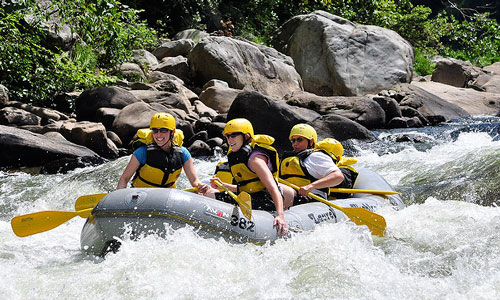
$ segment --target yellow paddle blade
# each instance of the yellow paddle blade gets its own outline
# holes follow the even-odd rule
[[[19,237],[23,237],[46,231],[53,229],[66,222],[78,215],[83,216],[89,216],[93,208],[88,209],[74,212],[70,211],[45,211],[33,213],[28,214],[14,217],[11,221],[11,225],[14,233]]]
[[[386,226],[386,221],[382,216],[370,211],[363,208],[353,207],[342,207],[326,200],[318,196],[308,192],[308,196],[323,203],[333,207],[345,213],[355,224],[360,225],[366,225],[373,235],[383,236]],[[279,182],[287,185],[297,190],[301,188],[297,186],[280,178]]]
[[[241,192],[235,199],[238,203],[243,214],[246,218],[250,220],[252,216],[252,209],[251,196],[246,192]]]
[[[386,226],[386,221],[382,216],[363,208],[353,207],[340,207],[343,209],[339,209],[347,215],[355,224],[360,225],[366,225],[369,229],[372,234],[379,236],[383,236]]]
[[[246,192],[242,192],[237,196],[231,191],[221,182],[217,180],[215,181],[214,181],[217,185],[229,194],[238,204],[243,214],[246,218],[251,219],[252,213],[251,196]]]
[[[343,193],[365,193],[377,195],[385,195],[400,194],[399,192],[391,191],[370,190],[358,189],[338,188],[330,188],[330,192]]]
[[[75,211],[78,211],[86,209],[95,207],[99,202],[101,199],[107,195],[107,193],[102,193],[98,194],[94,194],[79,196],[75,203]]]

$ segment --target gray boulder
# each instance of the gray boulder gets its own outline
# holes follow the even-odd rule
[[[304,83],[304,90],[319,95],[340,95],[349,96],[375,93],[401,82],[411,82],[413,71],[414,52],[412,46],[398,34],[391,30],[375,26],[355,24],[347,20],[323,11],[316,11],[310,14],[295,16],[282,26],[273,42],[275,48],[293,58],[297,70],[301,76]]]
[[[294,67],[292,59],[280,53],[274,49],[247,41],[228,37],[211,36],[201,40],[193,49],[188,56],[189,63],[192,71],[196,76],[195,80],[202,85],[207,82],[213,79],[218,79],[227,82],[230,88],[256,91],[263,94],[280,100],[285,95],[297,91],[302,90],[302,80]]]
[[[368,128],[382,128],[385,124],[385,113],[380,105],[369,97],[357,96],[348,97],[342,96],[335,96],[325,97],[306,92],[297,92],[288,97],[287,98],[287,103],[293,105],[311,109],[322,115],[333,113],[355,121]]]
[[[29,167],[40,166],[62,159],[67,159],[74,161],[100,163],[106,161],[93,151],[83,146],[75,144],[65,140],[57,139],[34,133],[26,130],[0,125],[0,154],[2,158],[0,161],[0,167]],[[83,165],[75,163],[75,166],[83,166]]]
[[[139,101],[133,94],[123,88],[115,87],[98,87],[82,92],[75,101],[75,110],[78,121],[96,121],[96,113],[99,108],[105,107],[121,109],[128,105]]]

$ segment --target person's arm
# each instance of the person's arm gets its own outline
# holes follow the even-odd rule
[[[299,191],[299,194],[303,196],[307,196],[308,193],[315,189],[321,189],[323,188],[335,186],[341,183],[344,179],[343,173],[338,169],[337,169],[326,176],[315,181],[307,185],[301,187]]]
[[[278,234],[285,234],[287,225],[284,215],[284,211],[283,200],[282,196],[274,179],[272,174],[267,165],[267,158],[263,155],[258,155],[250,159],[249,164],[250,168],[255,172],[270,194],[274,202],[276,210],[277,216],[275,217],[273,225],[278,225]]]
[[[208,191],[210,187],[208,185],[201,182],[198,177],[195,169],[192,157],[191,157],[186,161],[184,162],[183,167],[184,171],[190,182],[193,187],[197,187],[198,191],[198,193],[204,194]]]
[[[138,160],[135,155],[132,155],[130,160],[128,164],[122,174],[119,180],[117,185],[117,189],[119,189],[126,188],[128,183],[137,170],[140,166],[140,162]]]

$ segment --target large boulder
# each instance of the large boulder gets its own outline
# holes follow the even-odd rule
[[[61,159],[78,160],[85,160],[91,162],[105,162],[102,158],[93,151],[83,146],[78,145],[65,140],[57,139],[34,133],[26,130],[0,125],[0,155],[2,158],[0,161],[0,167],[30,167],[41,166]]]
[[[472,115],[493,115],[497,113],[500,108],[500,98],[497,94],[477,91],[472,89],[457,88],[453,86],[435,82],[412,82],[412,84],[403,84],[397,87],[399,91],[407,93],[409,97],[400,101],[400,104],[405,105],[406,100],[412,100],[413,104],[409,105],[419,110],[425,116],[442,115],[447,120],[462,118]]]
[[[86,147],[93,150],[101,156],[110,159],[114,159],[118,157],[119,152],[116,146],[107,136],[106,130],[103,124],[85,121],[83,122],[65,122],[61,127],[59,131],[66,139],[72,142]]]
[[[140,101],[131,93],[123,88],[115,87],[98,87],[82,92],[75,101],[75,110],[78,121],[89,121],[96,122],[96,113],[98,109],[102,107],[117,108],[121,109],[130,104]]]
[[[218,79],[227,82],[231,88],[245,90],[252,90],[274,98],[281,99],[284,95],[289,94],[294,91],[302,90],[302,80],[294,67],[292,59],[280,53],[274,49],[247,41],[228,37],[211,36],[201,40],[193,49],[188,56],[189,63],[193,72],[196,76],[195,80],[202,85],[213,79]]]
[[[26,125],[40,125],[41,118],[32,113],[26,111],[22,109],[13,107],[6,107],[1,109],[0,110],[0,124],[7,125],[15,125],[19,126]]]
[[[412,78],[414,55],[412,46],[398,34],[391,30],[375,26],[363,25],[356,24],[342,18],[323,11],[316,11],[310,14],[295,16],[282,26],[273,42],[275,48],[293,58],[297,70],[301,76],[304,83],[304,90],[323,96],[338,95],[351,96],[377,92],[390,88],[399,82],[410,82]]]
[[[112,126],[112,131],[116,133],[122,141],[125,146],[132,140],[138,129],[145,128],[149,128],[151,118],[155,113],[162,112],[168,112],[174,116],[178,125],[181,120],[179,115],[172,110],[160,104],[156,103],[148,104],[144,102],[138,102],[127,106],[121,110],[117,117],[115,119]]]
[[[368,128],[383,128],[386,122],[385,113],[380,105],[369,97],[359,96],[353,96],[349,97],[341,96],[335,96],[325,97],[306,92],[297,92],[286,98],[288,104],[311,109],[322,115],[333,113],[352,120]]]
[[[437,82],[449,85],[460,88],[468,87],[473,84],[477,77],[485,73],[481,68],[474,66],[468,61],[463,61],[451,58],[439,58],[436,62],[436,66],[432,72],[431,81]]]
[[[320,139],[328,137],[332,137],[340,141],[346,141],[344,140],[354,139],[363,140],[369,142],[377,140],[377,138],[371,131],[359,124],[345,117],[338,115],[330,113],[331,114],[324,115],[317,119],[311,124],[316,130],[318,134],[318,139]]]

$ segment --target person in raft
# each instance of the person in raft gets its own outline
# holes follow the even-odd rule
[[[283,211],[292,205],[294,190],[286,186],[280,186],[277,181],[278,165],[278,152],[270,145],[274,142],[274,138],[266,135],[254,135],[253,125],[246,119],[238,118],[230,120],[225,126],[224,134],[230,147],[227,157],[232,176],[237,184],[222,182],[226,187],[233,192],[238,193],[244,191],[251,195],[252,203],[252,208],[270,211],[276,211],[276,215],[274,219],[273,225],[277,226],[278,234],[285,234],[287,226]],[[233,199],[228,197],[225,193],[218,192],[206,194],[212,197],[225,202],[235,203]],[[211,180],[212,188],[218,188],[214,181],[220,179],[214,176]],[[287,197],[282,194],[285,193]]]
[[[288,181],[300,187],[293,203],[295,205],[309,202],[311,199],[307,196],[310,192],[328,200],[329,188],[341,184],[344,180],[343,174],[336,164],[336,159],[327,151],[316,147],[317,139],[317,133],[313,127],[307,124],[298,124],[292,127],[289,135],[289,139],[292,143],[293,151],[288,151],[283,154],[280,165],[279,177]],[[337,140],[329,139],[335,141]]]
[[[210,189],[210,186],[201,182],[198,177],[195,169],[191,155],[186,148],[177,146],[174,142],[174,137],[176,125],[174,118],[170,113],[157,113],[151,118],[150,127],[152,132],[153,142],[147,145],[142,146],[135,150],[129,161],[118,182],[117,189],[126,188],[128,183],[134,174],[132,182],[132,187],[150,187],[175,188],[182,169],[183,169],[192,186],[197,188],[197,193],[204,194]]]

